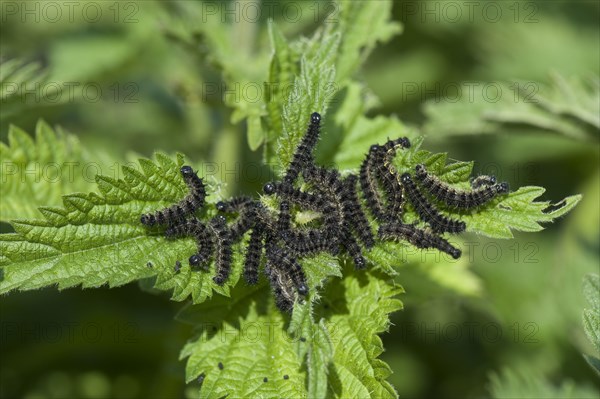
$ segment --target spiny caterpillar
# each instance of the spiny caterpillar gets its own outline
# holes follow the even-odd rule
[[[299,174],[304,168],[304,166],[313,163],[313,151],[318,139],[320,130],[321,115],[315,112],[311,115],[311,119],[306,133],[297,148],[295,152],[288,168],[285,174],[283,181],[288,184],[292,184],[297,178]]]
[[[410,202],[413,206],[421,219],[429,224],[434,231],[440,233],[446,232],[453,233],[459,233],[465,230],[466,226],[464,222],[449,218],[439,213],[439,211],[427,200],[414,183],[409,173],[405,173],[399,178]]]
[[[455,208],[468,209],[478,207],[488,202],[501,194],[507,193],[509,189],[508,184],[504,182],[499,184],[492,183],[491,178],[486,181],[480,177],[473,180],[473,185],[478,187],[471,191],[463,191],[450,186],[434,175],[429,173],[424,165],[420,164],[415,167],[415,175],[421,186],[438,201]]]
[[[393,223],[389,223],[380,226],[378,234],[381,239],[402,239],[406,240],[418,248],[434,248],[451,255],[454,259],[458,259],[461,255],[461,251],[450,244],[443,238],[425,230],[422,230],[416,227],[412,224]]]
[[[242,196],[218,202],[215,206],[219,214],[204,222],[196,218],[195,211],[203,206],[206,193],[203,183],[190,166],[183,166],[180,171],[190,193],[179,203],[154,213],[142,215],[141,221],[145,226],[168,225],[165,234],[168,238],[193,237],[197,244],[197,252],[189,257],[190,267],[207,266],[212,258],[215,265],[214,283],[222,286],[229,278],[232,266],[232,246],[249,232],[242,274],[249,285],[258,284],[263,257],[265,261],[263,271],[271,286],[277,307],[284,312],[291,312],[296,301],[301,301],[310,293],[306,275],[301,264],[302,259],[325,251],[333,255],[347,254],[358,270],[368,266],[363,253],[375,245],[376,240],[403,240],[418,248],[434,248],[458,259],[462,253],[440,235],[445,232],[455,234],[464,231],[466,226],[463,221],[443,215],[426,197],[430,196],[450,208],[468,209],[482,206],[497,196],[509,192],[506,183],[497,184],[494,176],[479,176],[471,180],[472,191],[462,191],[448,185],[426,170],[425,165],[417,165],[414,177],[409,172],[399,173],[392,163],[397,151],[410,148],[410,141],[405,137],[371,146],[360,168],[360,173],[342,176],[338,171],[315,165],[313,153],[319,137],[321,116],[316,112],[311,115],[307,130],[300,142],[281,181],[268,182],[263,188],[264,195],[275,197],[275,209],[268,208],[258,199]],[[295,214],[299,211],[317,212],[317,216],[306,226],[296,224]],[[419,220],[409,225],[403,221],[407,203],[413,207]],[[377,236],[373,234],[371,223],[363,207],[361,196],[376,224]],[[422,222],[430,226],[425,228],[418,226]]]
[[[197,175],[190,166],[183,166],[180,170],[184,180],[190,191],[186,197],[178,203],[154,213],[146,214],[142,215],[140,219],[141,223],[148,226],[152,226],[156,224],[163,225],[175,225],[185,220],[187,216],[192,215],[195,211],[203,206],[206,193],[204,183]]]

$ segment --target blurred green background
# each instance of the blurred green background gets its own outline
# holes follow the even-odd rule
[[[404,25],[403,33],[375,50],[360,75],[380,101],[371,114],[393,114],[427,134],[426,149],[449,152],[452,159],[475,160],[478,173],[493,173],[513,186],[536,185],[547,187],[546,200],[556,200],[578,192],[585,196],[574,212],[537,234],[516,233],[513,241],[494,241],[470,236],[469,289],[460,280],[453,290],[415,263],[401,267],[397,281],[405,287],[405,310],[392,316],[393,326],[383,338],[386,351],[382,356],[395,372],[390,378],[401,397],[417,398],[496,397],[522,397],[526,391],[537,397],[599,397],[600,380],[580,354],[594,352],[582,331],[581,312],[585,305],[580,286],[585,273],[599,272],[600,205],[597,87],[600,70],[600,3],[593,1],[509,2],[395,1],[392,17]],[[4,72],[14,62],[21,64],[30,84],[13,91],[10,78],[3,79],[0,137],[5,142],[10,123],[32,132],[39,117],[78,135],[86,148],[104,159],[123,162],[159,149],[168,153],[183,152],[197,165],[216,162],[218,178],[226,182],[225,193],[256,193],[269,176],[266,167],[248,177],[243,170],[260,162],[261,152],[248,150],[245,123],[231,124],[232,111],[221,98],[219,66],[208,56],[198,27],[203,21],[187,18],[187,9],[203,7],[197,2],[72,2],[1,2],[0,50]],[[5,296],[0,299],[0,396],[4,398],[164,398],[185,396],[184,363],[178,361],[178,353],[192,331],[172,318],[182,305],[144,291],[134,284],[117,289],[69,290],[60,293],[54,288]],[[559,90],[547,107],[554,118],[553,105],[574,104],[591,90],[592,124],[566,117],[567,128],[551,125],[521,118],[513,105],[522,101],[504,87],[501,102],[486,101],[485,85],[517,85],[526,92],[549,93],[562,82],[585,82],[571,99]],[[256,63],[245,67],[265,70],[270,52],[265,28],[267,17],[272,16],[288,38],[311,33],[326,15],[327,3],[265,2],[278,11],[293,3],[302,16],[292,20],[280,11],[264,12],[260,19],[240,23],[239,49]],[[486,135],[456,134],[450,115],[462,112],[473,120],[485,119],[485,106],[506,110],[504,121],[489,124]],[[473,86],[474,101],[451,102],[457,109],[435,107],[455,98],[456,88],[465,81]],[[105,174],[115,173],[107,160]]]

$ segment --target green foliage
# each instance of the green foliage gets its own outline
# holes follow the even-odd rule
[[[140,158],[139,169],[124,165],[122,179],[96,176],[98,193],[64,195],[62,207],[40,207],[46,220],[16,220],[12,222],[16,233],[0,235],[4,279],[0,284],[0,292],[4,293],[16,289],[33,289],[55,284],[61,289],[81,284],[85,287],[95,287],[107,283],[111,286],[118,286],[137,279],[156,277],[155,288],[172,291],[173,300],[183,300],[191,295],[194,303],[201,303],[212,296],[213,290],[227,297],[240,278],[242,257],[238,246],[231,279],[224,287],[215,286],[210,273],[193,272],[187,267],[177,274],[173,268],[176,260],[186,258],[195,249],[191,238],[167,243],[161,235],[151,234],[139,222],[139,214],[169,205],[185,195],[186,188],[178,172],[184,162],[181,155],[175,161],[158,152],[156,162]],[[348,277],[338,289],[328,293],[324,300],[331,301],[339,294],[350,295],[352,300],[346,298],[347,307],[357,306],[355,319],[352,312],[330,312],[329,318],[314,320],[309,307],[319,298],[315,294],[306,306],[298,308],[292,320],[293,330],[314,338],[305,348],[301,343],[296,348],[297,362],[285,365],[287,370],[298,370],[305,357],[308,371],[307,395],[318,395],[330,388],[336,396],[345,396],[344,392],[376,392],[376,398],[386,392],[393,396],[393,389],[383,380],[390,371],[377,358],[382,349],[376,334],[387,328],[387,316],[400,303],[391,299],[388,305],[380,301],[399,292],[393,284],[370,276],[373,292]],[[580,197],[569,197],[564,207],[544,215],[542,211],[549,203],[533,201],[543,192],[539,187],[519,190],[487,205],[477,214],[464,216],[474,231],[494,237],[510,237],[510,228],[534,231],[542,229],[538,222],[551,221],[573,207]],[[200,359],[189,361],[188,380],[206,373],[205,389],[218,397],[227,389],[243,395],[262,388],[257,385],[244,385],[251,380],[239,370],[263,370],[274,378],[273,369],[285,367],[268,361],[262,368],[241,362],[238,357],[244,347],[233,347],[221,339],[212,337],[213,346],[189,344],[183,352],[187,357],[198,351]],[[457,163],[446,165],[446,154],[434,154],[421,150],[418,140],[397,159],[399,170],[413,170],[415,163],[422,163],[448,183],[466,186],[473,163]],[[341,275],[338,260],[321,255],[304,263],[310,287],[314,290],[330,277]],[[260,303],[256,299],[255,308],[233,318],[219,328],[241,334],[246,326],[241,320],[246,317],[248,323],[268,324],[283,319],[272,310],[259,312]],[[407,247],[406,243],[379,243],[367,257],[374,267],[392,274],[393,254]],[[347,342],[331,350],[329,322],[333,323],[336,331],[342,331],[340,339],[357,335],[358,343]],[[303,381],[303,376],[289,372],[295,378],[281,382],[274,392],[289,392],[297,397],[293,382]],[[220,356],[224,362],[240,366],[228,368],[223,381],[213,378],[216,361]],[[12,147],[14,153],[28,153],[36,147],[30,140]],[[362,360],[356,358],[358,347],[375,348],[366,352]],[[372,298],[375,304],[362,304],[359,298]],[[223,300],[222,306],[235,309],[230,300]],[[254,293],[263,299],[267,290],[263,288]],[[251,362],[257,358],[253,353],[246,355]],[[367,338],[376,342],[360,343]],[[209,339],[206,331],[201,339]],[[278,353],[287,353],[284,346]],[[253,374],[255,382],[261,379]],[[249,301],[243,295],[240,300]],[[209,301],[211,309],[216,305]]]
[[[592,387],[576,385],[574,381],[565,381],[560,386],[555,386],[549,381],[539,376],[529,375],[521,375],[510,370],[504,370],[501,375],[493,375],[491,379],[491,386],[490,388],[493,398],[500,399],[530,399],[537,398],[560,399],[576,399],[597,398],[597,393]]]
[[[333,349],[330,336],[323,318],[316,324],[312,314],[312,306],[306,305],[304,306],[297,306],[294,310],[294,314],[290,324],[289,332],[298,339],[295,346],[297,358],[302,359],[306,359],[306,370],[308,374],[308,384],[306,392],[307,397],[325,397],[328,385],[327,381],[328,367],[332,359]],[[305,337],[310,337],[309,341]]]
[[[193,251],[194,245],[192,240],[182,240],[174,242],[170,249],[163,248],[164,238],[151,233],[138,220],[142,213],[166,206],[184,195],[186,188],[178,171],[183,163],[183,157],[179,155],[176,162],[159,152],[156,163],[146,159],[140,159],[138,168],[122,166],[123,178],[117,179],[105,176],[96,176],[98,193],[76,193],[62,196],[62,207],[45,207],[39,208],[46,220],[24,219],[11,221],[16,233],[0,235],[2,250],[2,264],[10,264],[4,268],[4,279],[0,284],[0,292],[7,292],[13,289],[35,289],[56,283],[60,289],[81,284],[85,287],[96,287],[107,283],[111,286],[117,286],[142,278],[156,276],[156,287],[163,289],[173,289],[173,299],[182,300],[191,295],[195,301],[202,301],[211,296],[213,288],[226,295],[229,287],[217,287],[207,275],[185,271],[175,274],[173,267],[180,254]],[[34,148],[20,149],[25,152]]]
[[[268,138],[277,137],[282,130],[287,139],[282,141],[277,150],[277,162],[270,156],[271,152],[267,146],[267,158],[270,162],[285,168],[290,161],[294,150],[304,131],[306,124],[306,115],[316,111],[324,115],[328,103],[334,100],[335,96],[349,85],[361,87],[357,82],[350,79],[356,72],[377,41],[386,41],[400,31],[400,24],[388,20],[391,2],[339,2],[340,15],[337,23],[328,25],[309,40],[286,44],[282,35],[274,26],[270,24],[271,40],[275,51],[272,59],[269,82],[285,86],[294,83],[287,99],[277,92],[266,104],[269,113],[266,122],[267,126],[273,127],[267,133]],[[292,82],[290,72],[299,70],[299,76]],[[361,104],[361,100],[353,96],[354,106]],[[277,109],[284,112],[279,116]]]
[[[351,271],[344,256],[319,255],[302,261],[311,293],[304,304],[297,303],[291,319],[277,311],[266,284],[250,287],[240,282],[243,243],[235,246],[232,276],[222,288],[213,283],[214,264],[206,272],[193,271],[185,265],[178,274],[174,269],[175,261],[185,259],[196,249],[192,238],[167,241],[158,229],[148,229],[139,222],[140,215],[174,203],[187,193],[179,172],[185,158],[157,153],[154,160],[140,159],[138,163],[124,166],[115,176],[95,175],[95,186],[80,179],[62,179],[56,184],[43,179],[40,171],[22,176],[2,171],[0,220],[11,220],[15,233],[0,235],[0,294],[55,285],[60,289],[79,285],[83,287],[116,286],[144,279],[159,291],[169,291],[174,301],[190,300],[177,317],[195,326],[196,334],[181,351],[181,359],[187,359],[186,380],[198,394],[197,378],[202,377],[201,397],[397,397],[396,391],[387,380],[392,369],[379,358],[384,349],[379,335],[390,328],[390,314],[403,308],[397,296],[404,291],[394,280],[406,264],[415,265],[435,282],[461,294],[479,294],[481,287],[478,277],[470,271],[468,259],[425,258],[406,242],[379,243],[365,255],[370,267],[364,272]],[[246,122],[246,137],[251,151],[263,146],[264,161],[280,173],[287,165],[313,111],[322,113],[326,124],[319,147],[319,161],[335,163],[341,171],[356,171],[370,144],[406,135],[413,141],[412,149],[399,153],[394,163],[402,174],[421,162],[448,184],[467,189],[473,162],[447,163],[447,155],[421,150],[422,136],[394,116],[366,117],[378,100],[356,76],[372,48],[401,31],[400,24],[390,20],[391,1],[338,2],[339,18],[320,27],[311,37],[288,41],[290,27],[276,20],[258,26],[246,22],[222,24],[215,18],[191,27],[170,22],[166,29],[171,37],[198,50],[230,87],[266,81],[266,95],[260,102],[243,96],[224,97],[233,123]],[[425,128],[440,134],[494,132],[518,122],[537,129],[552,129],[576,138],[593,138],[597,127],[594,109],[598,88],[559,81],[533,103],[480,104],[436,105],[427,109],[432,121]],[[535,200],[544,193],[544,188],[528,186],[496,199],[478,210],[459,215],[472,233],[495,238],[513,238],[513,231],[534,232],[576,207],[582,196],[568,196],[561,208],[544,213],[550,202]],[[0,162],[26,170],[33,165],[77,163],[76,171],[92,160],[73,137],[39,122],[35,141],[14,126],[9,132],[9,145],[0,146]],[[181,1],[180,6],[193,23],[198,16],[195,3]],[[218,201],[220,181],[211,180],[209,204]],[[212,205],[197,215],[206,219],[214,214]],[[406,219],[417,220],[414,211],[409,208]],[[262,198],[264,205],[273,208],[272,199]],[[120,48],[118,60],[129,53]],[[498,382],[495,392],[506,392]],[[68,48],[88,47],[83,42]],[[37,207],[45,219],[38,220]],[[33,74],[23,73],[23,81]]]
[[[303,135],[306,127],[306,116],[315,111],[324,114],[328,93],[326,85],[331,84],[335,78],[334,56],[338,50],[339,42],[339,34],[334,34],[328,37],[324,36],[322,41],[315,37],[306,51],[315,55],[310,58],[303,58],[301,62],[300,75],[295,81],[289,97],[283,107],[282,119],[283,137],[277,150],[278,160],[276,164],[285,170],[291,160],[296,147]]]
[[[93,186],[94,173],[100,165],[91,163],[92,159],[88,152],[82,149],[76,136],[66,134],[60,129],[55,133],[44,121],[39,121],[36,127],[35,142],[29,134],[14,126],[10,127],[8,134],[8,145],[0,142],[0,158],[2,162],[2,183],[0,187],[0,196],[4,199],[0,203],[0,220],[5,222],[17,218],[29,218],[40,217],[37,208],[41,206],[55,206],[61,204],[61,195],[72,192],[82,192],[91,190]],[[48,212],[45,208],[41,212]]]
[[[600,276],[596,274],[588,274],[584,280],[583,292],[586,299],[591,308],[584,309],[583,314],[583,324],[586,335],[596,350],[596,354],[600,353]],[[584,355],[589,364],[600,374],[600,359],[596,356]]]
[[[4,117],[8,116],[6,108],[10,108],[10,103],[17,100],[20,100],[23,93],[22,86],[31,87],[33,83],[37,83],[39,88],[39,84],[44,82],[47,74],[38,63],[27,63],[17,59],[13,59],[0,62],[0,100],[3,104],[1,116]]]
[[[222,73],[223,82],[237,95],[225,96],[225,104],[232,109],[231,120],[234,124],[246,120],[248,144],[253,151],[266,142],[265,151],[267,162],[277,168],[285,167],[305,127],[305,116],[315,111],[325,113],[327,106],[334,96],[352,82],[352,78],[378,42],[385,42],[401,31],[401,24],[390,20],[391,1],[366,2],[340,1],[335,3],[335,15],[325,20],[323,26],[309,39],[302,37],[293,41],[288,41],[279,26],[289,28],[284,21],[269,20],[266,26],[266,32],[246,21],[239,23],[222,23],[220,15],[202,13],[197,5],[184,3],[179,5],[185,8],[188,17],[170,26],[170,35],[191,46],[198,41],[201,45],[194,48],[208,49],[200,55],[209,61],[210,65]],[[244,90],[256,82],[264,82],[262,102],[251,96],[255,91]],[[263,40],[266,35],[270,39],[272,50],[265,46],[255,48],[253,42]],[[276,141],[282,132],[291,137],[282,148]],[[295,4],[304,11],[304,15],[312,15],[309,4]],[[204,23],[196,24],[200,17]],[[248,42],[241,45],[240,39]],[[282,164],[274,161],[281,158]]]
[[[199,327],[197,336],[186,345],[181,354],[182,358],[189,357],[187,364],[188,383],[203,373],[202,397],[217,398],[227,394],[234,397],[348,397],[360,391],[362,397],[395,397],[394,390],[385,380],[391,372],[388,366],[376,358],[384,351],[378,334],[386,331],[389,327],[388,313],[401,309],[401,302],[394,297],[404,291],[380,273],[368,272],[363,275],[348,273],[341,279],[332,280],[324,289],[322,302],[296,306],[291,320],[287,320],[276,310],[265,289],[253,289],[246,287],[235,287],[230,301],[219,298],[200,304],[184,308],[177,318]],[[217,366],[220,361],[223,365],[223,371]]]
[[[331,335],[334,348],[333,363],[330,371],[329,384],[334,397],[346,397],[358,394],[361,397],[395,397],[395,393],[390,384],[384,380],[392,373],[387,364],[376,358],[383,352],[383,345],[378,334],[386,331],[391,326],[387,315],[402,308],[402,303],[395,297],[404,290],[383,275],[368,273],[354,276],[349,274],[343,280],[335,282],[324,298],[323,313],[328,319],[326,324]]]
[[[138,168],[122,166],[123,178],[117,179],[100,175],[96,179],[98,193],[76,193],[62,196],[62,207],[40,207],[45,220],[23,219],[12,221],[15,233],[1,236],[6,277],[0,284],[0,293],[16,289],[33,289],[53,284],[63,288],[85,283],[85,286],[96,286],[106,283],[114,287],[141,278],[157,276],[156,286],[161,289],[173,289],[173,299],[183,300],[191,294],[195,302],[201,302],[212,295],[212,289],[227,295],[229,285],[220,288],[212,283],[206,274],[187,272],[175,274],[172,267],[177,259],[181,259],[194,250],[192,239],[178,240],[167,244],[160,235],[150,233],[139,222],[140,214],[169,205],[185,195],[186,189],[178,171],[183,163],[182,155],[175,161],[163,154],[157,153],[156,162],[146,159],[140,159]],[[467,222],[468,230],[491,237],[512,238],[511,229],[526,231],[538,231],[542,229],[540,222],[549,222],[567,212],[579,201],[580,195],[566,198],[566,205],[549,213],[541,212],[550,202],[535,202],[536,198],[543,193],[543,188],[525,187],[489,203],[474,213],[461,216]],[[446,165],[446,154],[434,154],[420,149],[420,141],[416,141],[410,149],[401,153],[396,160],[399,171],[412,170],[416,164],[423,163],[443,180],[458,187],[467,186],[473,163],[458,162]],[[38,162],[46,153],[37,154],[34,149],[41,148],[21,132],[22,141],[11,142],[11,150],[3,153],[18,157],[22,154],[28,154],[29,162]],[[317,286],[323,278],[339,274],[339,267],[325,268],[314,266],[312,286]],[[375,254],[389,252],[407,247],[408,243],[399,243],[390,249],[389,244],[378,244],[386,250],[374,250]],[[17,203],[23,191],[7,191],[5,203]],[[375,255],[368,257],[375,267],[386,269],[390,259],[383,261]],[[237,260],[234,275],[229,284],[234,285],[238,281],[241,258]],[[35,185],[37,191],[45,187],[50,192],[55,189],[50,182],[40,182]],[[56,137],[39,133],[42,139],[57,144]],[[415,213],[409,211],[407,220],[416,219]],[[99,258],[103,265],[117,265],[98,269]],[[31,211],[38,204],[34,202],[28,204]],[[152,261],[154,268],[147,267],[147,261]]]
[[[437,102],[431,101],[426,104],[424,109],[429,121],[424,126],[424,132],[439,135],[499,133],[523,126],[526,131],[541,132],[550,131],[581,140],[597,140],[600,123],[597,113],[600,102],[600,81],[595,78],[585,80],[576,78],[566,79],[558,74],[552,74],[553,82],[549,87],[535,82],[496,83],[465,86],[461,88],[461,95],[458,101]],[[485,92],[490,97],[480,96],[472,97],[473,86],[481,90],[482,86],[487,88]]]

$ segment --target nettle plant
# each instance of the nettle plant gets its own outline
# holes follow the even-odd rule
[[[226,83],[257,80],[283,83],[270,89],[263,102],[243,100],[231,104],[233,122],[245,120],[250,149],[263,148],[264,162],[274,167],[277,180],[266,183],[260,196],[220,198],[217,182],[197,175],[198,168],[179,153],[174,158],[157,152],[154,160],[140,159],[137,165],[122,166],[120,178],[96,175],[94,188],[81,181],[52,182],[40,178],[41,167],[33,174],[16,173],[33,164],[73,165],[73,177],[92,158],[72,136],[39,122],[35,140],[14,126],[9,129],[9,144],[0,146],[3,174],[1,216],[14,227],[14,233],[0,235],[1,269],[0,293],[57,285],[60,290],[79,285],[83,287],[116,286],[151,278],[156,289],[170,291],[172,300],[188,302],[177,317],[198,326],[197,333],[181,350],[181,359],[187,359],[186,379],[202,397],[396,397],[394,389],[386,380],[392,369],[378,358],[384,349],[379,335],[389,329],[389,315],[403,307],[398,296],[404,289],[393,279],[401,262],[422,260],[417,249],[431,248],[443,254],[434,264],[441,269],[466,262],[460,248],[462,231],[498,238],[512,238],[512,230],[534,232],[571,210],[581,198],[574,195],[554,204],[535,200],[545,192],[542,187],[522,187],[511,190],[492,176],[472,176],[473,162],[447,162],[447,154],[435,154],[422,149],[423,137],[394,117],[365,117],[374,104],[373,96],[354,75],[374,45],[399,32],[401,26],[389,20],[389,2],[344,2],[337,23],[325,24],[311,37],[288,42],[272,21],[267,25],[272,54],[257,78],[255,64],[245,69],[229,56],[228,47],[235,44],[225,29],[206,24],[201,33],[213,62],[221,69]],[[336,135],[326,150],[335,168],[324,168],[313,155],[319,152],[319,136]],[[184,32],[173,34],[186,41]]]

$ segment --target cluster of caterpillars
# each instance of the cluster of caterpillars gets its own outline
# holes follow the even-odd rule
[[[429,172],[424,165],[417,165],[413,173],[399,174],[392,163],[397,151],[410,148],[410,141],[406,138],[390,140],[383,145],[372,145],[362,164],[359,174],[341,175],[338,171],[321,167],[314,162],[313,152],[319,137],[322,116],[315,112],[311,116],[307,131],[297,148],[281,181],[266,183],[263,188],[264,194],[277,197],[279,209],[275,212],[266,207],[260,200],[242,196],[216,203],[218,215],[205,222],[195,218],[195,212],[205,204],[206,189],[203,183],[190,166],[182,166],[181,173],[190,192],[182,201],[154,213],[142,215],[141,222],[146,226],[167,225],[165,235],[170,238],[192,236],[197,241],[197,251],[189,259],[190,267],[203,269],[214,259],[216,271],[213,281],[222,286],[230,277],[232,262],[232,246],[250,232],[245,255],[243,275],[248,284],[258,283],[261,263],[265,259],[264,272],[270,282],[278,308],[285,312],[290,312],[296,299],[303,300],[309,290],[305,274],[300,262],[302,258],[323,252],[337,255],[343,252],[349,256],[358,270],[367,267],[363,252],[373,247],[377,238],[381,240],[404,240],[419,248],[434,248],[456,258],[461,257],[461,252],[440,235],[447,233],[456,234],[465,230],[465,223],[442,214],[434,203],[442,206],[447,212],[477,208],[509,190],[507,183],[497,183],[493,176],[479,176],[471,180],[471,191],[460,190],[450,186]],[[416,223],[404,223],[403,216],[407,203],[411,205],[418,217],[427,227],[418,227]],[[304,227],[297,224],[294,215],[299,211],[311,211],[318,216]],[[368,211],[378,225],[377,237],[374,233],[361,201],[361,195]],[[178,272],[182,265],[178,262],[175,267]]]

